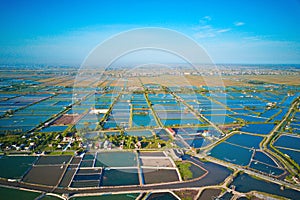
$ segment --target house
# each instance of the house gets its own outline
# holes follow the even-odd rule
[[[172,128],[166,128],[166,131],[170,134],[171,134],[172,137],[175,137],[176,133]]]
[[[103,148],[106,149],[108,148],[109,142],[108,140],[105,140],[104,145],[103,143]]]
[[[202,134],[204,137],[209,137],[210,135],[208,130],[204,130]]]
[[[158,144],[158,148],[161,148],[161,144],[159,142]]]
[[[268,102],[266,105],[268,108],[275,107],[277,104],[277,102]]]
[[[95,108],[91,109],[92,110],[88,113],[91,114],[104,114],[108,112],[108,109],[93,109]]]

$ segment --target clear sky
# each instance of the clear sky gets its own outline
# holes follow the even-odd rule
[[[173,29],[187,35],[204,47],[215,63],[290,63],[300,64],[300,0],[211,0],[197,0],[193,1],[183,0],[174,0],[170,1],[156,0],[143,1],[139,0],[116,1],[112,0],[101,1],[97,0],[0,0],[0,64],[28,63],[55,64],[80,64],[90,51],[98,44],[107,38],[122,31],[128,30],[132,28],[153,27],[160,27]]]

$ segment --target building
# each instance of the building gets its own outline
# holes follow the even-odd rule
[[[171,134],[172,137],[175,137],[176,133],[172,128],[166,128],[166,131],[170,134]]]

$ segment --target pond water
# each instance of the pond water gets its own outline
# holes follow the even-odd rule
[[[276,148],[284,154],[286,154],[296,162],[299,164],[300,164],[300,152],[298,151],[289,150],[280,148]]]
[[[280,109],[272,109],[268,110],[261,114],[262,117],[270,118],[271,117],[280,111]]]
[[[201,177],[203,175],[207,172],[198,166],[194,164],[191,164],[191,166],[189,168],[192,173],[192,179]]]
[[[253,117],[254,116],[244,115],[232,115],[232,117],[237,118],[239,118],[244,120],[248,122],[264,122],[268,119],[267,118]]]
[[[23,132],[26,132],[34,128],[38,125],[44,121],[48,119],[48,117],[43,115],[30,116],[28,115],[24,115],[20,116],[15,116],[3,118],[0,119],[0,133],[5,133],[6,129],[7,130],[13,131],[17,133]]]
[[[77,188],[92,187],[99,187],[100,181],[101,180],[96,180],[98,181],[74,181],[71,183],[71,187]]]
[[[223,142],[215,147],[210,151],[211,155],[212,156],[218,159],[226,161],[231,163],[240,165],[244,166],[248,165],[249,162],[251,158],[253,151],[251,150],[236,146],[230,144],[225,142]],[[231,152],[236,152],[234,153]]]
[[[156,126],[156,122],[154,118],[151,114],[145,115],[136,115],[134,114],[132,118],[132,123],[133,127],[141,127],[152,126]]]
[[[300,199],[300,192],[291,189],[287,189],[281,190],[279,185],[261,180],[256,179],[246,174],[241,174],[236,177],[232,183],[232,184],[236,186],[237,191],[246,193],[254,190],[268,193],[280,196],[283,196],[292,199]]]
[[[199,200],[204,200],[215,199],[221,192],[221,190],[219,189],[206,189],[202,191],[198,199]]]
[[[63,110],[62,108],[50,107],[43,106],[39,106],[33,107],[35,106],[31,106],[29,107],[28,107],[22,110],[20,110],[16,113],[19,115],[51,115],[56,114]]]
[[[247,125],[242,127],[240,130],[240,131],[252,133],[261,134],[265,134],[265,135],[270,133],[273,129],[275,125],[273,124],[247,124]]]
[[[133,136],[137,136],[141,137],[143,136],[148,137],[152,137],[153,135],[151,131],[147,130],[141,130],[139,131],[126,131],[125,134],[128,135]]]
[[[134,106],[133,104],[133,109],[145,108],[149,108],[148,104],[135,104]]]
[[[216,115],[216,114],[220,115],[233,114],[233,112],[228,110],[222,109],[216,109],[212,110],[205,110],[200,113],[202,114],[206,114],[210,115],[212,114]]]
[[[104,132],[104,134],[108,136],[115,135],[120,135],[120,131],[111,131],[109,132]]]
[[[115,128],[117,127],[117,123],[114,121],[109,121],[105,122],[105,123],[103,127],[104,129],[108,129]]]
[[[128,110],[117,110],[115,109],[111,111],[110,116],[112,116],[114,118],[129,118],[130,116],[130,111]]]
[[[100,179],[101,174],[85,174],[83,175],[75,175],[73,179],[73,181],[88,181],[86,180],[94,181],[92,180],[96,181]]]
[[[153,193],[149,195],[146,199],[147,200],[176,200],[178,199],[171,194],[171,193],[166,192],[164,193]]]
[[[154,107],[155,111],[161,111],[159,110],[164,111],[179,111],[184,109],[184,108],[179,106],[176,104],[171,105],[167,105],[155,104],[154,106],[153,104],[153,109]]]
[[[180,119],[187,118],[195,118],[195,117],[192,113],[178,112],[156,112],[158,117],[161,118],[175,119],[180,118]]]
[[[247,115],[252,114],[252,111],[251,110],[241,109],[234,109],[233,111],[238,114],[241,115]],[[241,107],[242,108],[244,108],[242,104]],[[235,115],[233,115],[231,116],[235,117]],[[237,116],[236,118],[238,118]]]
[[[62,176],[64,175],[66,167],[64,164],[63,168],[61,165],[44,165],[40,166],[36,165],[38,166],[33,166],[30,171],[26,174],[22,180],[22,181],[30,183],[46,185],[51,186],[57,185],[59,181]]]
[[[0,196],[4,198],[5,199],[11,199],[11,200],[15,199],[30,200],[35,199],[42,194],[40,193],[33,192],[21,190],[9,188],[0,187]]]
[[[93,154],[85,154],[83,158],[83,160],[93,160],[95,157],[95,155]]]
[[[0,177],[10,179],[17,179],[22,178],[22,177],[26,171],[30,169],[32,165],[37,159],[39,157],[29,156],[3,156],[1,157],[0,158]]]
[[[196,125],[201,124],[203,123],[196,119],[161,119],[162,124],[166,126],[182,125]]]
[[[40,199],[43,200],[61,200],[61,198],[57,198],[59,197],[45,195],[45,196]]]
[[[196,137],[192,139],[185,139],[185,142],[187,142],[189,146],[196,148],[204,147],[208,145],[209,143],[210,145],[210,141],[205,139],[201,137]]]
[[[69,126],[50,126],[45,128],[44,128],[39,132],[61,132],[65,131],[68,127]]]
[[[145,184],[163,183],[179,181],[179,178],[176,170],[172,169],[158,169],[152,168],[154,169],[148,168],[144,168],[142,169],[143,175],[143,179]]]
[[[245,147],[258,149],[259,148],[259,144],[263,139],[263,137],[250,135],[244,134],[234,134],[234,135],[227,139],[226,140],[227,142],[240,145]]]
[[[226,123],[224,124],[232,123],[237,120],[226,115],[204,115],[208,120],[216,124],[222,124]]]
[[[252,161],[250,165],[250,168],[252,168],[265,173],[270,174],[277,176],[283,174],[284,172],[284,170],[274,167],[258,162],[254,161]]]
[[[281,147],[289,148],[293,149],[300,150],[300,137],[291,136],[285,135],[283,135],[279,137],[274,144],[274,146]]]
[[[122,167],[137,166],[137,158],[135,153],[131,152],[98,152],[97,155],[96,159],[95,167]]]
[[[274,122],[278,120],[280,120],[285,116],[288,111],[288,108],[283,108],[281,112],[282,113],[280,113],[274,117],[271,121]]]
[[[173,129],[176,133],[180,135],[183,134],[192,134],[203,133],[204,131],[208,131],[209,134],[218,137],[220,136],[220,134],[214,127],[208,126],[204,126],[206,127],[197,127],[181,128],[173,128]]]
[[[132,193],[128,194],[106,194],[98,196],[89,196],[75,197],[71,197],[71,200],[135,200],[139,195],[139,193]]]
[[[235,112],[240,113],[248,113],[248,111],[243,109],[245,107],[243,105],[237,104],[228,104],[227,102],[226,106],[230,108]]]
[[[62,164],[67,163],[71,160],[72,156],[68,155],[61,155],[59,156],[40,156],[38,161],[37,161],[35,165],[58,165]]]
[[[130,185],[139,185],[138,170],[136,169],[121,169],[123,170],[117,169],[109,169],[111,170],[105,169],[103,172],[102,182],[101,185],[106,186],[111,186]]]
[[[73,177],[76,172],[77,169],[75,168],[68,167],[66,172],[63,177],[59,185],[59,187],[68,187],[71,182]]]
[[[253,157],[253,160],[260,161],[260,162],[265,163],[269,165],[276,166],[274,167],[278,166],[276,164],[269,156],[264,153],[260,151],[256,151]]]

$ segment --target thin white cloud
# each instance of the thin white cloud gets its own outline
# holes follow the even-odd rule
[[[205,19],[209,21],[211,20],[211,17],[209,16],[204,16],[203,19]]]
[[[211,38],[216,36],[216,34],[211,32],[198,32],[193,35],[196,39],[208,38]]]
[[[204,38],[211,38],[216,37],[216,36],[221,34],[224,33],[231,31],[231,29],[230,28],[222,29],[213,28],[212,26],[208,25],[204,26],[199,26],[196,28],[193,29],[197,31],[193,36],[197,39]]]
[[[228,32],[232,29],[228,28],[226,29],[220,29],[216,31],[219,33],[223,33]]]
[[[243,22],[235,22],[234,25],[237,26],[242,26],[246,24]]]
[[[210,25],[205,25],[203,26],[199,26],[192,28],[197,32],[194,35],[194,37],[198,39],[203,38],[210,38],[215,37],[217,33],[215,29]]]
[[[257,41],[263,39],[259,36],[248,36],[243,38],[245,40]]]
[[[202,26],[203,25],[207,24],[208,22],[212,20],[213,19],[209,16],[206,16],[202,17],[199,21],[199,22]]]
[[[223,33],[225,33],[231,31],[231,28],[216,28],[212,26],[212,25],[208,23],[211,19],[211,17],[207,16],[204,17],[199,20],[200,25],[192,27],[192,30],[196,32],[192,35],[197,39],[208,38],[212,38]]]

